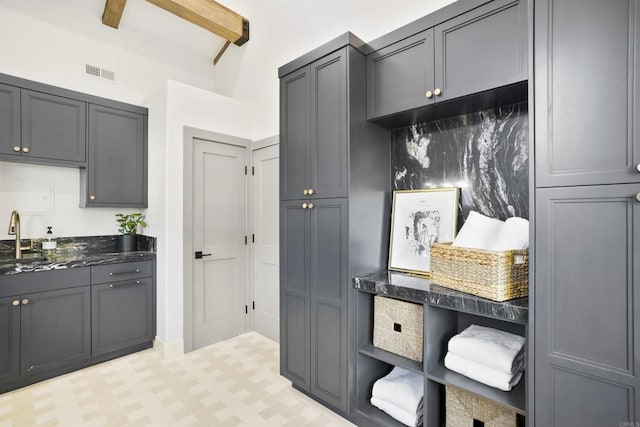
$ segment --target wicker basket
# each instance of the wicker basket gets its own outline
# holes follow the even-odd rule
[[[401,301],[377,295],[374,298],[374,317],[373,342],[374,346],[419,362],[423,360],[423,305]]]
[[[455,247],[451,246],[451,243],[436,243],[431,245],[430,256],[431,281],[436,284],[497,301],[503,301],[528,295],[529,256],[527,250],[493,251]]]
[[[487,399],[453,386],[446,385],[446,427],[472,427],[479,424],[476,422],[479,421],[486,427],[518,427],[523,424],[522,418],[518,416],[516,412],[499,405]]]

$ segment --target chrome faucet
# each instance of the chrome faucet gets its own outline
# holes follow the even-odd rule
[[[26,250],[31,249],[31,246],[27,247],[21,247],[20,226],[20,217],[18,211],[14,210],[11,214],[10,222],[9,226],[8,235],[16,235],[15,244],[15,259],[22,259],[22,250]]]

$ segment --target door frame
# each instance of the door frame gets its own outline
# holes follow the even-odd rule
[[[279,145],[280,139],[279,135],[274,135],[269,137],[255,141],[251,144],[249,152],[250,159],[249,164],[251,168],[255,167],[254,160],[254,151],[276,145]],[[254,247],[252,244],[247,255],[248,275],[247,279],[248,289],[247,297],[251,299],[252,302],[255,302],[254,295],[255,288],[253,271],[254,253]],[[255,231],[253,219],[254,208],[253,203],[254,188],[253,181],[253,168],[251,171],[248,195],[248,217],[249,225],[248,232],[251,236]],[[254,310],[250,309],[248,317],[249,326],[250,330],[255,330],[254,314]]]
[[[194,292],[193,275],[193,256],[194,252],[193,239],[193,220],[192,216],[193,198],[193,151],[194,139],[206,140],[211,142],[237,146],[245,148],[245,165],[250,165],[251,145],[251,140],[230,135],[184,126],[183,131],[183,231],[183,323],[184,349],[185,353],[193,351],[193,296]],[[245,188],[247,212],[245,222],[245,230],[250,230],[250,179],[245,179]],[[246,255],[245,276],[245,290],[247,297],[250,293],[249,285],[250,281],[247,275],[249,257]],[[251,324],[246,315],[244,331],[248,331]],[[245,249],[248,256],[250,252],[247,245]],[[244,300],[247,305],[248,300]]]

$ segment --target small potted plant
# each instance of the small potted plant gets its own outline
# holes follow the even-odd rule
[[[118,231],[122,234],[119,237],[119,247],[121,252],[131,252],[137,250],[137,233],[138,227],[145,227],[148,225],[144,220],[144,214],[140,213],[127,214],[117,213],[116,216],[119,227]]]

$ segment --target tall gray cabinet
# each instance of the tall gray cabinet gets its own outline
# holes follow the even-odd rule
[[[535,0],[535,50],[535,248],[534,325],[535,331],[534,372],[535,426],[602,426],[635,425],[640,419],[640,330],[637,317],[640,302],[640,159],[640,0]],[[603,95],[594,99],[594,89]]]
[[[389,135],[386,130],[366,122],[365,55],[358,49],[363,43],[350,33],[346,33],[304,56],[280,68],[280,146],[281,190],[280,231],[281,374],[293,382],[293,386],[311,395],[342,414],[349,414],[354,390],[354,317],[355,292],[349,283],[353,275],[381,268],[386,264],[386,243],[388,239],[388,208],[390,189]]]

